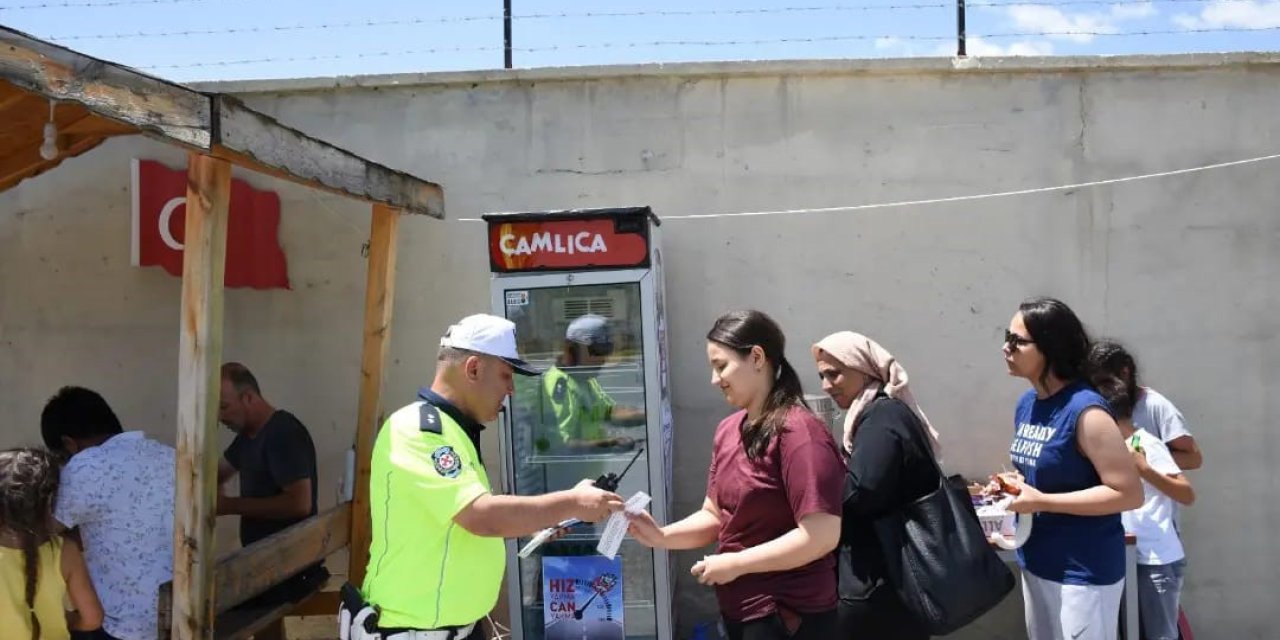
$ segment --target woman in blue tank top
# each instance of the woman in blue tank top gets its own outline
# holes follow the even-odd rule
[[[1017,403],[1010,456],[1022,478],[1021,491],[1010,509],[1035,515],[1031,537],[1017,553],[1022,568],[1025,615],[1029,640],[1116,640],[1124,574],[1124,533],[1120,513],[1141,506],[1143,496],[1138,473],[1105,400],[1086,382],[1085,366],[1090,342],[1082,323],[1066,304],[1051,298],[1034,298],[1021,304],[1006,332],[1003,350],[1009,374],[1027,379],[1032,386]]]

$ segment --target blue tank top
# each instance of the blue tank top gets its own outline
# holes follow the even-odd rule
[[[1032,389],[1022,396],[1015,412],[1015,434],[1010,450],[1012,461],[1027,483],[1044,493],[1065,493],[1101,485],[1100,477],[1091,462],[1079,450],[1076,439],[1078,418],[1086,409],[1097,406],[1109,411],[1106,401],[1085,383],[1077,382],[1068,385],[1049,398],[1039,400]],[[1020,566],[1039,578],[1064,584],[1079,585],[1111,585],[1124,577],[1124,532],[1120,514],[1101,516],[1081,516],[1051,513],[1035,514],[1031,537],[1017,553]]]

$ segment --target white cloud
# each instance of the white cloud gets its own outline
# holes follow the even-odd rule
[[[966,41],[966,55],[972,57],[1032,56],[1047,56],[1053,54],[1053,44],[1045,40],[1019,40],[1003,45],[992,42],[981,37],[969,37]],[[936,51],[936,55],[955,55],[954,45],[939,45]]]
[[[1280,0],[1215,0],[1205,6],[1198,15],[1179,15],[1174,17],[1174,22],[1187,29],[1213,28],[1280,28]]]
[[[1148,1],[1114,5],[1106,12],[1067,13],[1054,6],[1042,5],[1011,5],[1006,10],[1009,18],[1018,29],[1028,32],[1047,34],[1047,37],[1081,43],[1091,42],[1098,34],[1111,34],[1120,32],[1119,22],[1153,17],[1157,12],[1153,3]]]
[[[970,38],[966,44],[968,54],[974,56],[1044,56],[1053,54],[1053,47],[1050,42],[1043,40],[1024,40],[1011,42],[1003,46],[985,40],[981,38]]]
[[[1140,2],[1128,3],[1121,5],[1112,5],[1110,12],[1111,16],[1117,20],[1141,19],[1156,15],[1157,11],[1153,2]]]
[[[1008,16],[1020,30],[1041,33],[1072,34],[1051,36],[1082,43],[1091,41],[1093,37],[1090,33],[1113,33],[1116,29],[1100,15],[1086,14],[1069,15],[1055,7],[1044,5],[1016,5],[1008,8]]]

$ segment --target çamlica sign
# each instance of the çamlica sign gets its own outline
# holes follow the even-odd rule
[[[644,217],[628,216],[624,217],[586,217],[578,219],[555,218],[544,220],[532,220],[525,218],[488,220],[490,266],[496,272],[531,271],[551,271],[585,269],[645,267],[649,260],[647,222]]]

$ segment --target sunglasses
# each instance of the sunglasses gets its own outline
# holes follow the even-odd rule
[[[1033,340],[1021,336],[1006,329],[1004,337],[1004,343],[1014,349],[1019,349],[1021,346],[1034,344]]]

